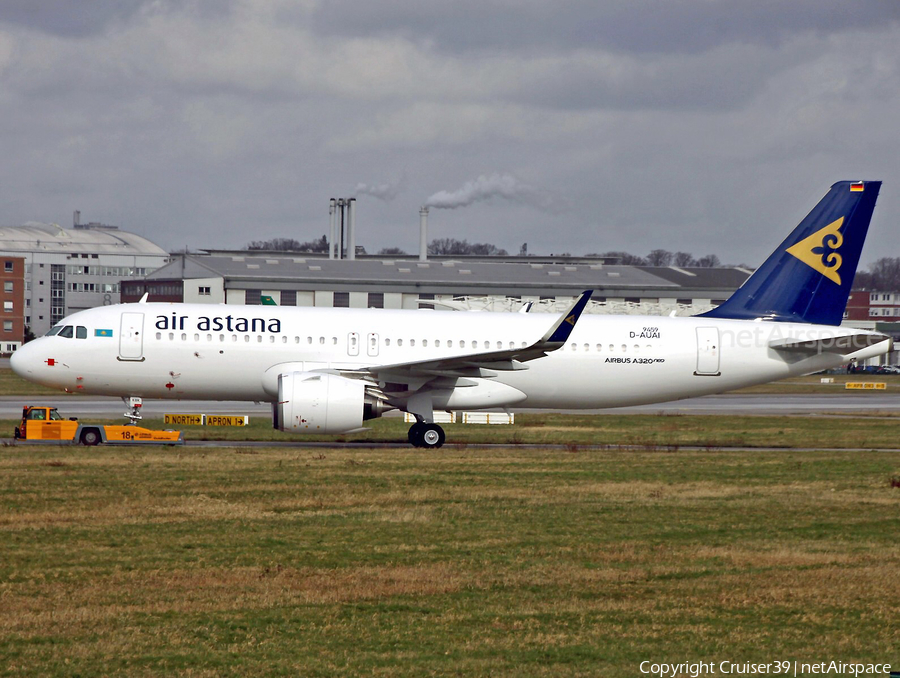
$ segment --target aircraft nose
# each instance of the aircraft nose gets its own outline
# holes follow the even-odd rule
[[[37,350],[35,344],[39,341],[36,340],[23,345],[16,351],[12,355],[10,359],[10,366],[14,373],[23,378],[27,379],[33,374],[37,358]]]

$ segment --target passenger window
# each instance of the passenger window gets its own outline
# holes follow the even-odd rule
[[[73,338],[73,326],[66,326],[59,332],[58,336],[66,338]]]
[[[596,348],[597,352],[602,352],[602,344],[597,343]]]
[[[171,341],[174,340],[174,333],[170,332],[168,335],[168,339]]]
[[[385,340],[385,346],[388,347],[390,346],[390,340],[391,339],[387,338]]]
[[[427,339],[423,339],[422,341],[422,345],[423,347],[427,347],[428,343],[428,341]]]
[[[459,344],[461,348],[465,348],[466,344],[465,340],[460,340]]]
[[[435,340],[435,347],[440,347],[440,340]]]
[[[181,339],[182,341],[186,341],[187,339],[187,335],[186,333],[182,333],[181,335]]]
[[[453,346],[453,342],[452,340],[448,340],[447,342],[447,346],[450,348],[454,347]]]
[[[324,337],[320,337],[319,341],[320,345],[324,345],[325,341],[325,339]]]
[[[87,339],[87,328],[83,326],[76,326],[76,338],[81,339]]]
[[[415,346],[415,341],[416,340],[412,339],[410,341],[410,346],[413,347]]]
[[[590,350],[590,347],[588,343],[585,343],[584,346],[584,351],[587,352]]]
[[[161,332],[157,332],[156,335],[156,339],[159,340],[161,339],[162,334]]]
[[[245,343],[249,343],[250,341],[250,335],[244,335]]]
[[[399,347],[403,345],[403,341],[402,339],[398,339],[397,342],[397,346]]]

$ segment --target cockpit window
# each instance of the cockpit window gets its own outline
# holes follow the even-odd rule
[[[58,336],[66,338],[73,338],[73,326],[64,326],[58,334]]]
[[[44,335],[47,336],[53,336],[59,333],[62,328],[62,326],[55,326],[50,328],[48,332]]]
[[[76,326],[76,339],[87,339],[87,328],[83,326]]]

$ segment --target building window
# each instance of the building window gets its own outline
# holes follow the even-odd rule
[[[11,301],[4,301],[4,312],[12,312],[13,310],[13,302]]]
[[[3,328],[4,332],[12,332],[13,330],[13,322],[11,321],[3,321]]]
[[[333,306],[338,307],[349,308],[350,304],[349,296],[349,292],[334,292],[333,299]]]
[[[11,261],[5,261],[5,272],[13,272],[13,262]]]
[[[261,305],[261,290],[256,289],[256,290],[249,289],[245,291],[245,304],[250,305]]]
[[[281,292],[281,306],[297,306],[297,292],[293,290],[286,290]]]
[[[384,309],[384,293],[368,293],[368,307],[373,308]]]
[[[4,284],[4,292],[10,293],[14,292],[13,282],[11,281],[5,281]]]
[[[201,296],[210,296],[211,294],[211,288],[208,286],[202,286],[198,288],[198,294]]]

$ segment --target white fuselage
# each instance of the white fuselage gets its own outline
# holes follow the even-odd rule
[[[75,313],[60,324],[74,327],[73,336],[44,336],[24,346],[13,356],[13,370],[30,380],[69,391],[126,397],[277,401],[277,373],[284,368],[296,371],[341,370],[402,363],[524,346],[538,340],[553,322],[553,315],[478,312],[369,310],[154,303],[103,307]],[[527,370],[496,371],[483,382],[506,384],[526,396],[515,403],[498,403],[519,408],[601,408],[657,402],[709,394],[835,367],[846,361],[848,354],[822,353],[810,355],[774,350],[769,344],[780,339],[819,340],[867,332],[831,326],[702,318],[584,315],[563,348],[527,363]],[[449,401],[475,408],[494,405],[472,397]],[[869,355],[883,353],[888,347],[880,346]]]

